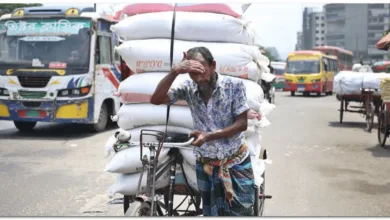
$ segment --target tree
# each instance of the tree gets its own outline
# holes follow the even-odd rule
[[[0,16],[6,14],[14,12],[12,11],[18,8],[29,7],[38,6],[42,6],[42,4],[38,3],[33,3],[29,4],[0,4]]]
[[[259,50],[263,50],[264,52],[263,54],[271,61],[276,61],[276,58],[269,52],[271,51],[268,51],[265,47],[261,46],[259,46]]]

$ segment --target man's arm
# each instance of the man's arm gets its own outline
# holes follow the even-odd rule
[[[171,101],[170,97],[168,96],[168,92],[174,81],[179,74],[174,70],[172,70],[168,75],[164,77],[158,85],[154,93],[151,98],[150,102],[155,105],[166,104],[170,103]]]
[[[187,55],[183,51],[183,59],[180,63],[173,67],[170,73],[165,77],[161,81],[158,85],[154,93],[151,98],[150,102],[155,105],[166,104],[177,101],[179,99],[184,99],[184,88],[172,89],[170,90],[171,85],[179,74],[189,73],[189,72],[201,74],[204,72],[204,68],[200,62],[193,60],[187,60]]]

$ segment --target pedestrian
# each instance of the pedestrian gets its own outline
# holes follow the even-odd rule
[[[151,99],[151,104],[172,104],[179,100],[185,100],[188,104],[192,114],[195,130],[190,134],[196,137],[192,145],[197,146],[199,151],[195,151],[197,159],[196,168],[197,181],[203,203],[203,216],[252,216],[254,201],[254,177],[248,149],[245,143],[244,132],[247,128],[247,115],[249,108],[246,102],[246,89],[242,81],[233,77],[223,76],[215,71],[216,63],[210,51],[204,47],[196,47],[184,52],[183,60],[172,68],[171,72],[159,83]],[[187,80],[177,87],[171,88],[172,84],[178,75],[189,73],[191,80]]]

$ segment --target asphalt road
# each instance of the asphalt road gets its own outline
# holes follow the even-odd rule
[[[390,215],[390,158],[390,149],[384,149],[377,146],[376,128],[371,134],[364,131],[364,119],[358,114],[346,114],[342,125],[338,123],[338,102],[335,97],[290,97],[288,93],[277,92],[276,101],[277,108],[270,115],[271,126],[263,130],[263,146],[267,148],[272,164],[266,166],[266,192],[274,197],[266,201],[265,216],[383,216]],[[41,125],[31,134],[21,134],[14,128],[12,123],[0,121],[0,216],[123,216],[121,204],[110,204],[111,199],[107,196],[108,187],[115,181],[115,175],[103,172],[107,162],[104,158],[104,144],[116,127],[99,134],[90,134],[83,131],[82,126],[74,125]]]

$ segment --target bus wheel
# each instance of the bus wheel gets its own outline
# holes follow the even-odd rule
[[[14,124],[17,129],[21,132],[31,132],[34,128],[36,126],[37,122],[33,122],[19,121],[14,121]]]
[[[321,92],[317,92],[317,96],[321,96]]]
[[[291,96],[295,96],[295,91],[292,91],[290,92]]]
[[[108,119],[108,111],[106,103],[103,103],[101,107],[101,109],[99,115],[98,122],[91,125],[91,130],[94,132],[100,132],[105,130],[107,125]]]

